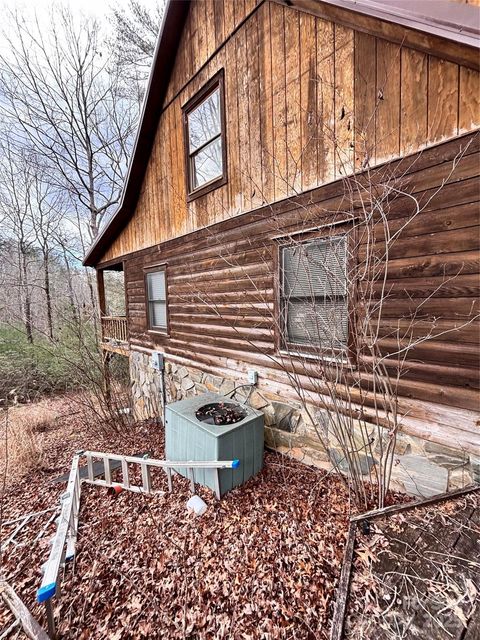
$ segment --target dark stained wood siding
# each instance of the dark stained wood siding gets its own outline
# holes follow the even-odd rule
[[[392,330],[408,326],[412,314],[417,314],[413,335],[423,335],[433,328],[436,334],[446,333],[419,345],[409,355],[408,372],[400,383],[400,408],[407,431],[473,451],[480,443],[478,419],[479,399],[479,320],[464,324],[479,314],[479,165],[480,133],[461,137],[378,169],[378,176],[395,175],[397,187],[414,195],[424,209],[407,225],[391,249],[387,285],[388,291],[381,328],[381,347],[384,354],[396,349],[396,340],[392,339]],[[295,198],[220,222],[216,225],[129,255],[124,262],[128,299],[131,348],[157,348],[182,361],[238,378],[251,366],[260,371],[260,387],[292,398],[293,391],[279,360],[274,341],[274,288],[276,236],[338,218],[339,213],[350,208],[345,180],[338,180]],[[167,263],[170,329],[168,338],[147,332],[145,306],[144,269],[158,263]],[[402,228],[412,213],[412,199],[403,195],[392,200],[388,208],[392,233]],[[352,380],[359,375],[368,398],[369,381],[360,362],[358,371],[352,373]]]
[[[170,239],[331,181],[367,164],[371,166],[480,127],[479,75],[477,71],[276,3],[226,0],[204,0],[192,3],[180,45],[136,212],[101,260],[107,261]],[[182,124],[182,107],[221,67],[225,69],[228,171],[228,183],[191,203],[186,203]]]

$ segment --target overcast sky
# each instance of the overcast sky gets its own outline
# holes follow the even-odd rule
[[[99,17],[110,13],[110,7],[127,6],[129,0],[63,0],[61,4],[66,4],[79,11]],[[30,0],[28,3],[23,0],[0,0],[0,6],[5,5],[10,8],[20,8],[27,7],[30,9],[34,9],[39,13],[43,11],[47,12],[56,4],[51,0]],[[155,0],[143,0],[143,4],[150,6],[156,5]]]

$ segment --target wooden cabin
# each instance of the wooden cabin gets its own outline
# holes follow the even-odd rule
[[[167,4],[130,167],[120,206],[86,255],[85,264],[97,270],[103,327],[103,349],[129,357],[135,412],[140,418],[161,414],[161,377],[152,367],[152,352],[165,356],[165,390],[168,402],[212,389],[229,394],[239,385],[246,401],[265,412],[266,442],[310,464],[329,466],[333,456],[342,467],[335,419],[346,420],[351,445],[367,478],[388,446],[396,451],[391,475],[399,487],[424,496],[480,480],[479,363],[479,154],[480,142],[479,9],[477,2],[382,0],[173,0]],[[107,316],[103,275],[108,270],[124,271],[126,317]],[[248,388],[249,374],[259,380]]]

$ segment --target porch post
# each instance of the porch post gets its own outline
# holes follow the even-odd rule
[[[106,300],[105,295],[104,272],[101,268],[96,270],[97,280],[97,289],[99,304],[99,308],[101,331],[101,337],[103,342],[104,336],[104,331],[102,319],[106,314]]]
[[[106,314],[106,301],[105,292],[104,273],[103,269],[96,269],[97,279],[97,288],[99,304],[101,335],[101,341],[104,342],[104,324],[103,319]],[[110,356],[103,348],[103,343],[101,347],[102,351],[103,375],[103,384],[106,403],[110,404],[111,400],[111,380],[109,364]]]

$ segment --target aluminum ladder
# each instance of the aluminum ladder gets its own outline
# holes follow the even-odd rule
[[[61,510],[49,557],[44,566],[44,572],[41,585],[37,592],[37,602],[45,604],[50,638],[55,638],[56,634],[52,602],[52,598],[59,595],[59,572],[62,565],[74,558],[77,537],[81,490],[82,482],[104,487],[120,487],[124,490],[151,495],[165,492],[152,491],[151,469],[161,469],[166,473],[169,493],[173,491],[172,475],[177,468],[186,468],[189,480],[191,492],[195,493],[194,469],[215,469],[216,498],[220,499],[219,469],[239,468],[240,463],[238,459],[227,461],[169,461],[91,451],[80,451],[73,458],[66,491],[60,496]],[[140,465],[142,485],[134,485],[130,483],[128,464]],[[122,482],[113,482],[110,465],[110,461],[121,461]],[[94,459],[103,460],[104,472],[104,479],[96,479],[93,466]],[[86,458],[87,466],[87,478],[81,479],[79,469],[79,462],[82,457]]]
[[[81,452],[87,459],[88,478],[86,482],[97,486],[110,487],[119,487],[124,490],[150,495],[154,493],[151,487],[151,469],[163,469],[167,476],[168,490],[172,493],[172,472],[179,468],[185,468],[189,477],[191,492],[195,493],[194,469],[213,469],[215,473],[215,492],[217,499],[220,499],[220,490],[219,469],[238,468],[240,464],[239,460],[223,461],[171,461],[120,455],[91,451]],[[131,485],[129,475],[128,464],[140,465],[142,481],[142,485]],[[122,482],[112,482],[109,461],[117,461],[121,462]],[[94,479],[93,462],[95,458],[103,460],[104,470],[104,480]]]

